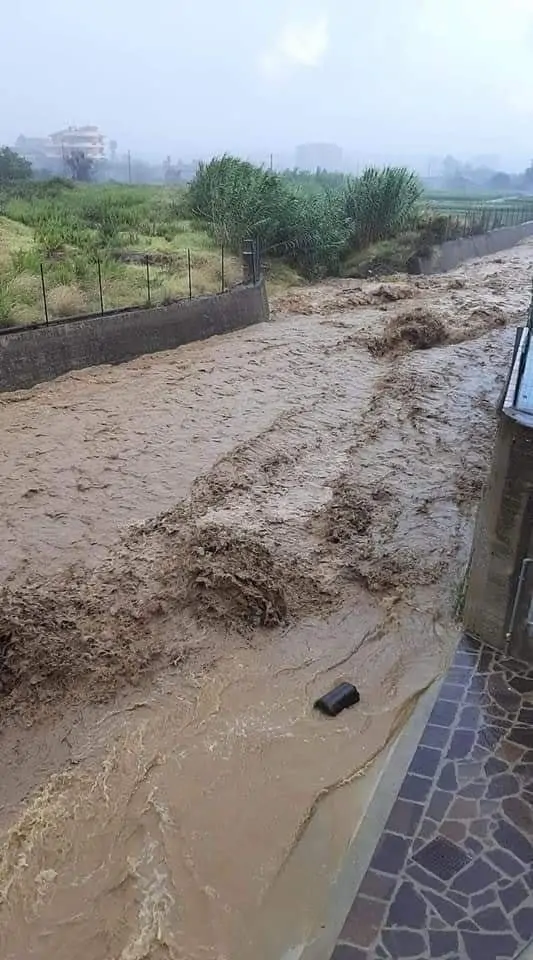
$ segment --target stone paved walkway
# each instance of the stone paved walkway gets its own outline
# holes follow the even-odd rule
[[[331,960],[425,960],[432,957],[453,960],[512,960],[533,937],[533,669],[466,638],[460,643],[370,865],[357,894]]]

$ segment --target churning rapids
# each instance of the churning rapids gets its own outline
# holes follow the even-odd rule
[[[112,368],[94,368],[24,392],[0,396],[1,595],[0,600],[0,764],[0,956],[5,960],[250,960],[277,960],[290,947],[313,938],[323,920],[328,889],[354,829],[353,804],[342,801],[405,722],[422,691],[443,671],[458,630],[453,618],[471,538],[473,515],[487,470],[495,427],[495,404],[509,362],[515,326],[524,320],[530,288],[532,241],[498,257],[475,261],[447,276],[379,282],[337,281],[297,290],[273,303],[273,322]],[[312,701],[341,678],[356,680],[361,704],[332,720],[313,714]]]

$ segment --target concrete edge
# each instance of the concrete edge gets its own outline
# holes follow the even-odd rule
[[[175,349],[183,345],[236,331],[271,318],[265,281],[262,277],[257,283],[239,285],[222,294],[175,301],[171,303],[55,322],[0,332],[0,393],[29,389],[39,383],[50,381],[71,371],[97,366],[130,362],[137,357]]]
[[[412,272],[416,274],[431,275],[446,272],[459,266],[467,260],[488,256],[517,245],[523,240],[533,236],[533,221],[529,221],[510,227],[504,227],[471,237],[459,238],[447,241],[435,247],[428,256],[418,257],[414,260]]]
[[[507,410],[514,405],[514,400],[516,393],[518,374],[516,370],[516,362],[517,356],[523,354],[526,346],[527,336],[527,328],[523,326],[518,326],[515,330],[515,338],[511,360],[506,379],[500,392],[497,404],[497,411],[500,413]]]
[[[407,770],[411,762],[445,677],[441,675],[421,697],[406,725],[386,753],[379,758],[369,775],[374,777],[366,811],[330,890],[328,914],[323,932],[303,949],[298,960],[329,960],[354,899],[370,864],[375,850],[396,799]]]

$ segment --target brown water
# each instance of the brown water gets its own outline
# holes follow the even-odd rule
[[[512,327],[527,304],[532,243],[494,259],[475,262],[447,277],[379,284],[333,283],[299,292],[277,303],[273,323],[111,369],[94,369],[0,400],[2,463],[3,578],[10,584],[1,598],[0,633],[3,639],[4,733],[1,745],[0,957],[46,960],[132,960],[168,958],[273,958],[314,936],[325,913],[328,890],[361,812],[349,791],[405,721],[419,694],[443,669],[456,633],[451,615],[467,553],[474,508],[491,452],[495,402],[513,345]],[[313,714],[312,701],[341,678],[356,680],[362,703],[331,721]],[[445,344],[420,352],[411,345],[443,326]],[[398,316],[412,343],[397,343]],[[156,521],[120,531],[163,510]]]

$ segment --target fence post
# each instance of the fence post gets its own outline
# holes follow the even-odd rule
[[[43,301],[44,308],[45,322],[48,326],[49,319],[46,294],[45,283],[43,265],[41,261],[40,267],[41,281]]]
[[[100,257],[97,258],[98,276],[99,288],[100,304],[101,314],[103,315],[104,311],[103,290],[102,285],[101,266]]]
[[[189,299],[192,299],[192,281],[191,258],[191,252],[189,248],[187,252],[188,266],[188,273],[189,295]]]
[[[245,243],[245,247],[242,254],[243,274],[243,280],[244,284],[249,284],[255,281],[255,273],[254,258],[253,241],[248,239]]]
[[[146,254],[146,268],[147,290],[147,301],[149,306],[151,306],[151,290],[150,281],[149,262],[149,258]]]
[[[221,292],[223,293],[225,290],[225,252],[224,245],[222,242],[221,249]]]

